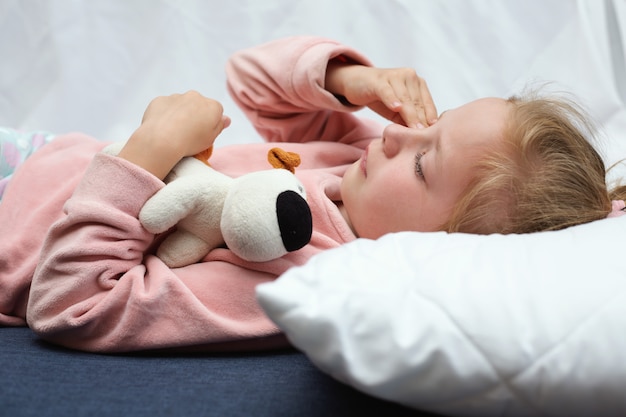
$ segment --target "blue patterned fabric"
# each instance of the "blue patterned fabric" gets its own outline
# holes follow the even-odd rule
[[[33,131],[28,132],[5,128],[0,128],[0,201],[1,201],[4,191],[16,168],[20,165],[32,154],[38,149],[53,139],[54,135],[47,132]]]

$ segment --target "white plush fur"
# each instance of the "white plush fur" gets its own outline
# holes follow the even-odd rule
[[[163,233],[176,225],[176,229],[159,246],[156,255],[171,267],[182,267],[199,261],[213,249],[225,245],[240,257],[249,261],[262,262],[277,258],[287,253],[282,241],[276,213],[276,197],[284,190],[293,190],[306,200],[306,194],[302,185],[292,173],[284,169],[271,169],[250,173],[234,179],[218,172],[195,158],[189,157],[178,163],[166,179],[167,185],[149,199],[141,210],[139,218],[146,229],[153,233]]]
[[[282,256],[288,252],[283,244],[276,214],[276,198],[282,191],[292,190],[306,200],[306,191],[296,176],[286,169],[271,169],[253,172],[234,179],[219,172],[192,156],[180,161],[165,178],[166,185],[147,201],[140,212],[139,219],[146,230],[156,234],[166,232],[172,228],[177,227],[159,246],[156,255],[170,267],[182,267],[199,261],[213,249],[225,245],[241,258],[252,262],[265,262]],[[114,143],[104,148],[103,152],[112,155],[118,154],[124,143]]]

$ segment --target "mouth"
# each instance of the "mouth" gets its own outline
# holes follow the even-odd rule
[[[367,178],[367,162],[369,146],[367,147],[366,147],[361,158],[360,163],[360,168],[364,176]]]

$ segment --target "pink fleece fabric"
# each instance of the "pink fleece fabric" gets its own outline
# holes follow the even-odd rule
[[[267,168],[266,151],[278,141],[284,149],[301,154],[302,162],[296,173],[305,186],[312,211],[314,231],[311,242],[302,249],[267,263],[245,262],[226,249],[213,250],[201,263],[171,270],[153,255],[155,236],[144,230],[136,216],[146,200],[164,185],[161,181],[126,160],[98,153],[105,144],[80,134],[63,135],[37,152],[17,170],[0,206],[0,325],[29,325],[41,338],[68,347],[88,351],[115,352],[154,349],[255,349],[281,346],[287,343],[277,327],[266,317],[255,298],[255,286],[274,279],[292,266],[301,265],[317,253],[355,239],[333,201],[340,200],[339,187],[344,170],[359,157],[370,139],[381,136],[381,125],[355,117],[348,108],[323,88],[325,70],[328,60],[342,53],[358,63],[370,64],[360,53],[330,40],[312,37],[296,37],[276,41],[235,54],[227,65],[228,89],[259,132],[269,142],[217,148],[211,160],[214,167],[231,176]]]

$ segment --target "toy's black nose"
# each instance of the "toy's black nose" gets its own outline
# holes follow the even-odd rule
[[[281,236],[285,249],[290,252],[301,248],[306,245],[310,241],[312,233],[312,218],[309,205],[303,197],[294,191],[288,190],[279,194],[276,202],[277,216]]]

